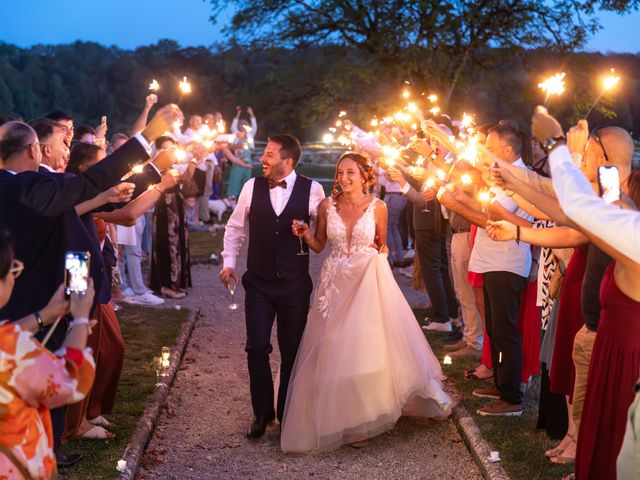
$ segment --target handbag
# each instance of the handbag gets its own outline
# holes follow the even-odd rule
[[[559,261],[557,267],[551,277],[549,283],[549,296],[554,299],[559,299],[561,295],[564,279],[566,269],[565,264],[561,261]]]

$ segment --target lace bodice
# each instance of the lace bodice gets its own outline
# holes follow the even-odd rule
[[[335,204],[331,202],[328,210],[327,227],[327,236],[330,252],[323,265],[320,282],[316,294],[317,308],[323,317],[328,319],[332,314],[332,300],[339,293],[333,281],[337,275],[349,278],[353,276],[351,266],[354,254],[364,252],[375,240],[375,206],[379,199],[373,198],[363,214],[354,225],[352,232],[348,232],[347,227],[337,211]],[[377,254],[374,249],[369,249],[371,253]]]
[[[332,256],[347,257],[368,247],[374,242],[375,234],[375,205],[379,199],[373,198],[362,215],[355,224],[349,238],[349,233],[345,224],[338,212],[335,204],[332,200],[328,210],[327,227],[327,238]]]

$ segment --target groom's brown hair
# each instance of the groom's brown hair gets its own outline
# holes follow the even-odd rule
[[[301,156],[302,151],[300,143],[296,137],[288,134],[277,134],[269,137],[267,141],[273,142],[280,145],[280,156],[282,159],[291,158],[293,162],[294,169],[297,165]]]

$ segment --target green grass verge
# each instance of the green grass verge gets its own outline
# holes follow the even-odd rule
[[[192,261],[202,261],[209,260],[212,253],[216,253],[219,257],[223,249],[223,245],[224,229],[218,229],[212,232],[204,231],[189,231],[189,242],[190,256]],[[223,219],[223,224],[226,223],[229,214],[227,213]]]
[[[472,380],[465,380],[463,374],[466,369],[474,368],[480,363],[475,359],[470,357],[460,359],[454,358],[451,365],[442,365],[443,371],[458,392],[461,402],[477,424],[484,438],[492,448],[500,453],[501,463],[512,480],[558,479],[572,472],[572,467],[553,465],[544,456],[544,451],[554,447],[558,441],[549,439],[543,431],[536,429],[538,406],[538,395],[537,380],[532,388],[528,390],[525,400],[525,413],[520,417],[483,417],[476,414],[477,409],[486,405],[491,401],[472,396],[473,389],[492,385],[486,381]],[[434,353],[441,363],[446,353],[444,349],[446,333],[438,332],[426,332],[426,336]],[[416,316],[421,326],[427,313],[424,309],[414,309]]]
[[[159,355],[162,347],[174,345],[181,328],[188,315],[188,310],[160,309],[127,306],[117,314],[125,341],[125,360],[114,413],[107,418],[118,426],[110,429],[117,437],[112,440],[73,440],[62,446],[63,453],[81,453],[86,457],[73,467],[62,471],[69,479],[86,480],[113,478],[117,476],[115,467],[126,447],[146,406],[148,397],[153,393],[155,387],[156,373],[152,364],[153,357]]]

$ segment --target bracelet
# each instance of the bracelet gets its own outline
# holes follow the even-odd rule
[[[42,330],[45,326],[39,311],[34,312],[34,316],[38,325],[39,330]]]
[[[165,192],[158,187],[158,184],[155,184],[153,188],[157,190],[162,196]]]
[[[74,328],[75,327],[83,325],[89,326],[89,318],[85,317],[78,317],[70,322],[68,327],[68,331]]]
[[[516,242],[519,246],[520,242],[521,229],[519,225],[516,226],[516,227]]]
[[[511,191],[511,192],[510,196],[508,193],[507,196],[508,197],[510,198],[514,196],[516,192],[515,191]]]

